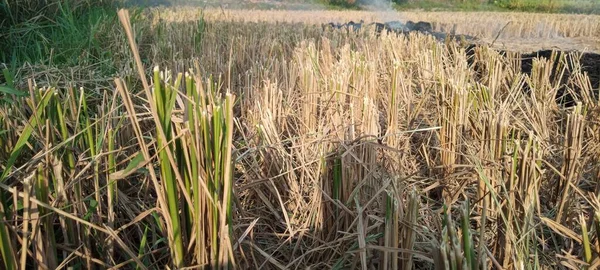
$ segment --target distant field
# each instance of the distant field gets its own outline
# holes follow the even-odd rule
[[[351,21],[358,22],[362,20],[366,22],[406,21],[407,20],[432,22],[435,31],[467,35],[475,37],[490,45],[495,40],[494,47],[507,50],[522,51],[531,51],[545,49],[592,51],[600,52],[600,15],[540,14],[493,12],[398,12],[382,11],[378,12],[370,11],[320,11],[316,10],[304,11],[269,10],[232,10],[210,9],[205,11],[206,19],[210,21],[225,21],[229,20],[253,22],[282,22],[316,24],[335,22],[343,23]],[[173,11],[162,13],[163,18],[170,20],[184,20],[198,16],[198,11],[186,9],[174,9]],[[188,12],[192,16],[179,16]]]

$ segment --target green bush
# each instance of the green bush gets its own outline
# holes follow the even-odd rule
[[[357,3],[358,4],[356,0],[324,0],[325,4],[332,6],[340,7],[349,8],[357,7]]]

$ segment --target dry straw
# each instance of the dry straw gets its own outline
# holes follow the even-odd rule
[[[598,238],[600,205],[598,197],[599,104],[592,74],[586,74],[577,54],[558,54],[548,59],[533,59],[531,72],[524,74],[518,54],[501,54],[485,46],[468,51],[457,42],[440,43],[432,37],[419,34],[400,36],[385,33],[378,35],[368,29],[359,32],[333,31],[302,24],[241,23],[229,21],[166,23],[173,11],[155,10],[132,20],[126,11],[118,12],[124,31],[117,31],[114,49],[118,62],[130,68],[107,89],[38,87],[32,79],[27,93],[0,91],[15,102],[0,104],[0,155],[2,162],[0,217],[4,225],[0,230],[2,262],[5,269],[85,267],[150,269],[167,267],[180,269],[204,267],[270,269],[320,268],[349,269],[433,269],[552,268],[561,265],[574,269],[597,267],[600,263]],[[576,106],[564,107],[558,95],[569,93]],[[143,59],[162,68],[144,65]],[[543,15],[560,21],[566,17]],[[190,38],[201,31],[201,38]]]

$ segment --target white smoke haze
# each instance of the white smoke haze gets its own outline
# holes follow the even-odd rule
[[[196,0],[199,2],[209,7],[220,7],[226,9],[251,9],[255,8],[264,9],[301,10],[327,10],[331,9],[325,3],[328,1],[283,0],[285,1],[275,0]],[[405,22],[404,18],[393,7],[391,0],[361,0],[359,3],[361,9],[372,13],[373,20],[379,22],[384,23],[390,21],[400,21]],[[174,6],[179,1],[196,1],[194,0],[154,0],[157,1],[170,1]],[[355,22],[361,21],[360,19],[356,19]]]
[[[392,21],[398,21],[405,22],[404,17],[403,19],[399,12],[394,9],[392,1],[388,0],[365,0],[361,2],[364,3],[364,8],[376,14],[381,23]]]

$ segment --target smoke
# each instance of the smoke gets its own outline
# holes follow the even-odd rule
[[[387,0],[365,0],[366,4],[371,8],[375,10],[385,11],[389,11],[393,10],[392,7],[392,2]]]
[[[404,21],[400,13],[396,11],[393,7],[393,2],[390,0],[363,0],[364,8],[376,14],[378,20],[382,22],[395,21]]]

